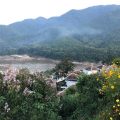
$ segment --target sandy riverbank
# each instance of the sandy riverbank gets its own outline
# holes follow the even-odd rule
[[[35,72],[39,72],[48,70],[54,68],[57,63],[59,63],[59,61],[46,58],[40,57],[31,57],[27,55],[8,55],[10,56],[6,55],[8,56],[0,56],[0,70],[4,70],[8,68],[10,66],[20,69],[23,68],[28,68],[30,71]],[[73,62],[75,65],[75,70],[81,70],[86,67],[93,65],[95,66],[98,64],[87,62]]]

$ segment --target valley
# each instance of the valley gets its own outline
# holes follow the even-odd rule
[[[0,55],[24,54],[27,54],[31,56],[40,56],[49,58],[53,59],[57,59],[61,60],[64,56],[71,58],[71,60],[84,61],[103,61],[108,62],[112,59],[116,57],[120,56],[120,48],[119,50],[120,42],[120,27],[119,23],[120,19],[120,5],[98,5],[100,6],[95,6],[80,10],[71,10],[64,14],[60,16],[52,17],[47,19],[43,17],[39,17],[35,19],[27,19],[7,25],[0,25]]]
[[[25,68],[29,69],[31,73],[38,72],[43,72],[41,71],[45,72],[45,71],[53,69],[57,63],[60,63],[58,62],[60,61],[51,59],[40,57],[31,57],[27,55],[8,55],[4,56],[0,56],[0,71],[4,71],[10,67],[16,68],[19,69]],[[86,67],[91,66],[92,63],[88,62],[73,62],[75,65],[75,70],[78,70],[79,71],[85,68]],[[95,67],[96,66],[98,65],[94,63]]]

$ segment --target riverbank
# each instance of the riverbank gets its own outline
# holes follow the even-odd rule
[[[57,60],[50,59],[41,57],[31,57],[27,55],[7,55],[5,56],[0,56],[0,70],[3,71],[9,67],[11,66],[18,69],[26,68],[30,70],[30,72],[39,72],[49,70],[55,67],[56,64],[60,62]],[[92,66],[97,66],[97,64],[88,62],[73,62],[75,65],[75,70],[81,70],[89,66],[94,65]]]

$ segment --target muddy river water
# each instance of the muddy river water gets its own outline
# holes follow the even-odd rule
[[[29,72],[39,72],[49,70],[55,67],[56,64],[60,62],[59,61],[46,58],[38,57],[31,57],[27,55],[11,55],[9,56],[0,56],[0,71],[3,71],[10,67],[18,68],[19,69],[23,68],[27,68],[31,71]],[[92,63],[84,62],[86,63],[74,62],[75,64],[76,65],[75,70],[79,70],[82,69],[87,66],[91,64]]]

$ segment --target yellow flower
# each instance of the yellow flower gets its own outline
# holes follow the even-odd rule
[[[111,118],[110,116],[110,120],[113,120],[112,116]]]
[[[116,88],[112,85],[111,88],[112,89]]]
[[[117,105],[119,108],[120,104]]]
[[[113,75],[113,71],[110,70],[109,75],[112,76]]]
[[[120,78],[120,75],[118,75],[118,78]]]
[[[102,88],[102,90],[105,90],[107,88],[106,85],[103,85]]]
[[[115,106],[112,107],[115,108]]]
[[[119,101],[119,99],[116,99],[117,104]]]
[[[100,78],[97,78],[97,82],[99,79]]]

